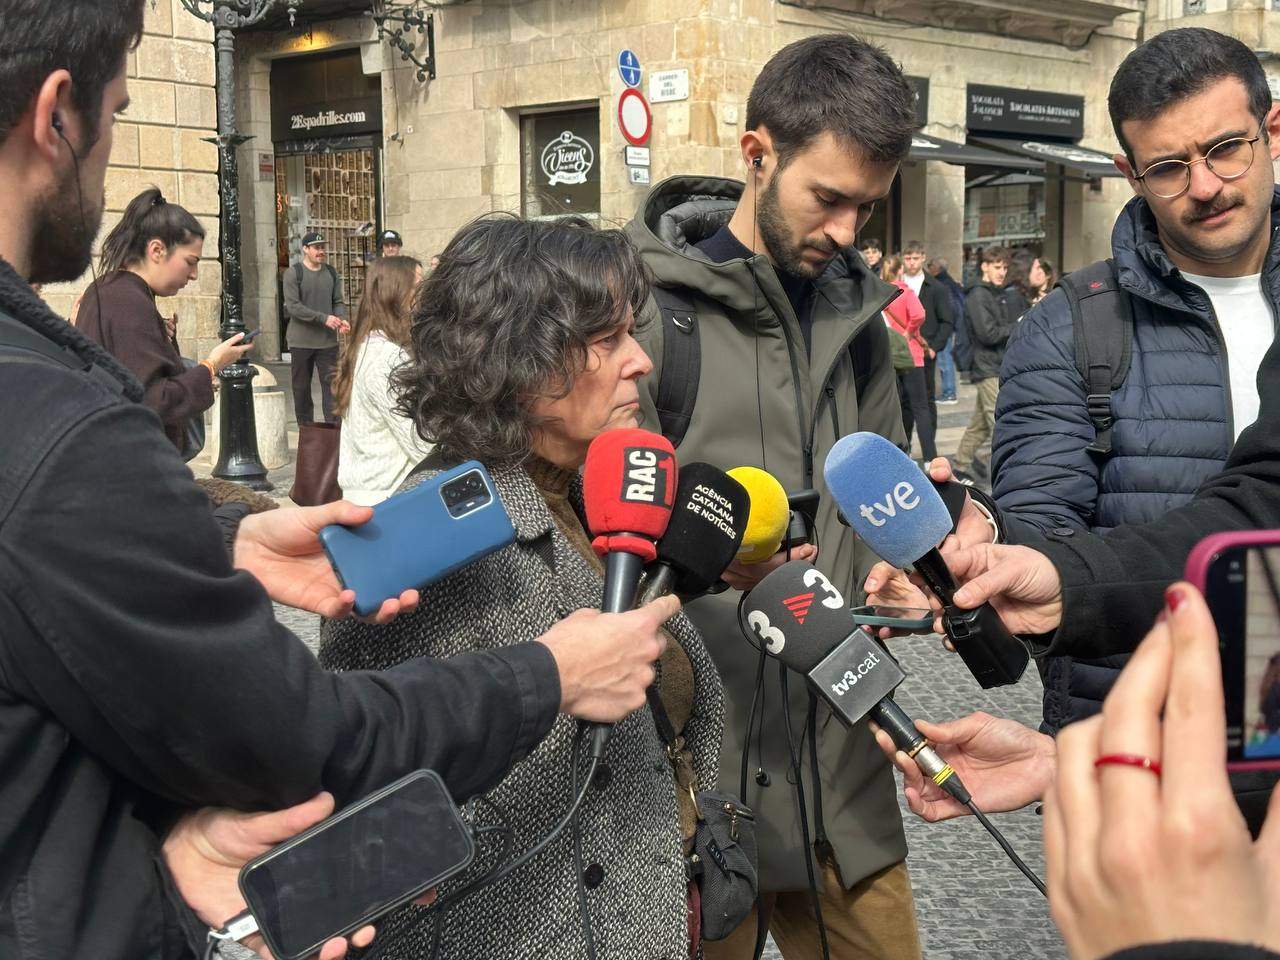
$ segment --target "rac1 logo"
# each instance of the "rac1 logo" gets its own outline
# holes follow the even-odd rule
[[[664,451],[645,447],[624,448],[624,471],[621,500],[631,502],[655,505],[668,502],[668,468],[665,462],[668,458]]]
[[[832,690],[836,696],[843,696],[847,693],[865,676],[881,662],[877,654],[871,653],[855,668],[847,670],[841,679],[832,684]]]
[[[887,495],[883,502],[873,501],[871,505],[863,504],[859,505],[859,512],[862,517],[875,527],[882,527],[890,519],[896,516],[899,508],[904,511],[913,510],[920,502],[920,497],[909,482],[901,481]],[[877,513],[882,517],[877,519]]]

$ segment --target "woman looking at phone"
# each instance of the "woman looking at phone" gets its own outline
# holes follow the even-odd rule
[[[605,431],[638,425],[638,381],[652,365],[631,334],[650,287],[641,258],[619,230],[597,230],[584,220],[530,221],[495,215],[471,223],[455,236],[419,292],[411,332],[410,361],[393,376],[401,410],[437,448],[402,490],[472,458],[486,465],[516,530],[516,542],[424,589],[419,611],[383,628],[352,621],[325,621],[321,631],[320,663],[334,670],[380,670],[419,656],[448,657],[465,651],[501,648],[537,634],[541,625],[601,604],[604,571],[584,528],[580,472],[591,441]],[[699,635],[682,613],[667,621],[657,689],[681,744],[669,755],[644,704],[617,725],[580,815],[581,858],[566,834],[524,867],[434,917],[412,907],[381,925],[386,955],[426,959],[439,936],[439,955],[457,960],[586,956],[588,928],[601,957],[616,959],[695,956],[696,928],[690,930],[690,891],[684,861],[696,818],[687,777],[709,787],[716,776],[724,707],[720,679]],[[577,722],[562,714],[546,738],[487,797],[506,812],[514,852],[526,851],[550,831],[570,804],[586,768]]]
[[[113,355],[136,376],[145,389],[143,403],[158,414],[167,437],[188,459],[199,451],[186,449],[186,422],[201,415],[212,406],[218,372],[252,348],[240,343],[244,334],[238,334],[219,344],[199,363],[188,368],[181,355],[176,335],[177,318],[161,316],[155,298],[174,296],[196,278],[206,232],[197,219],[184,208],[166,201],[158,188],[151,187],[130,201],[119,223],[108,234],[102,246],[102,275],[89,287],[80,303],[76,317],[77,328]]]
[[[333,381],[335,412],[342,418],[338,478],[345,499],[363,505],[375,505],[394,493],[411,470],[431,452],[432,446],[417,435],[415,422],[397,411],[391,387],[392,372],[407,361],[413,295],[424,274],[420,262],[408,256],[388,256],[373,260],[367,268],[365,288]]]

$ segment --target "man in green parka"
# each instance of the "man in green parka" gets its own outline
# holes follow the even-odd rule
[[[813,543],[791,555],[815,560],[851,605],[874,558],[837,519],[837,506],[826,493],[821,466],[838,437],[864,429],[903,442],[897,387],[882,310],[899,292],[877,278],[853,247],[858,231],[889,192],[915,125],[914,93],[899,69],[881,50],[850,35],[813,36],[782,49],[764,67],[751,90],[740,154],[745,181],[712,177],[675,177],[653,186],[628,230],[661,287],[637,334],[655,365],[640,394],[648,426],[674,438],[680,461],[764,467],[790,492],[813,488],[821,494]],[[833,958],[918,959],[920,950],[893,775],[863,722],[850,732],[819,702],[815,719],[821,810],[818,816],[807,730],[811,699],[802,677],[789,678],[788,709],[797,750],[804,758],[805,791],[822,911]],[[740,632],[735,613],[740,594],[787,559],[781,554],[761,564],[732,566],[725,577],[736,590],[694,601],[685,608],[701,630],[724,679],[728,711],[719,785],[737,791],[742,751],[751,743],[747,802],[757,814],[761,880],[770,930],[787,960],[820,958],[819,933],[811,913],[799,807],[787,774],[791,767],[777,663],[765,669],[757,733],[747,734],[748,717],[756,691],[757,655]],[[707,960],[748,960],[758,932],[753,916],[727,940],[705,944]],[[691,350],[698,358],[698,372],[691,374]]]

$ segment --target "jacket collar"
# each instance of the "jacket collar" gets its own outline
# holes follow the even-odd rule
[[[726,178],[706,177],[673,177],[653,186],[627,230],[661,285],[677,285],[694,289],[730,310],[749,315],[758,314],[763,322],[776,322],[757,286],[762,282],[777,282],[772,266],[764,255],[715,263],[694,246],[729,221],[745,188],[742,182]],[[841,315],[849,316],[870,306],[891,300],[897,292],[874,275],[853,247],[839,253],[814,285]]]
[[[1135,196],[1124,207],[1113,230],[1112,249],[1119,284],[1134,295],[1170,309],[1205,316],[1211,315],[1211,307],[1202,292],[1183,279],[1181,273],[1160,244],[1156,220],[1146,200]],[[1269,248],[1263,267],[1263,274],[1269,277],[1280,264],[1280,186],[1273,190],[1271,209],[1271,236]],[[1264,282],[1264,290],[1275,304],[1280,298],[1279,292],[1268,282]]]
[[[121,383],[124,396],[134,402],[142,401],[143,387],[128,369],[107,353],[103,348],[86,337],[65,320],[57,316],[8,262],[0,258],[0,308],[16,320],[57,344],[71,350],[88,364],[96,365]]]

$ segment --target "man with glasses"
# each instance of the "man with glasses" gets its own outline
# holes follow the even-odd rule
[[[1265,74],[1255,55],[1239,40],[1202,28],[1164,32],[1138,47],[1122,62],[1109,91],[1109,109],[1121,152],[1113,159],[1135,192],[1114,226],[1111,268],[1099,263],[1080,272],[1074,286],[1083,299],[1074,311],[1063,288],[1054,291],[1029,311],[1011,338],[1002,368],[993,451],[994,492],[1013,542],[1050,538],[1153,521],[1189,500],[1201,483],[1222,469],[1237,436],[1259,416],[1258,365],[1275,337],[1276,306],[1280,298],[1279,194],[1275,191],[1272,162],[1279,152],[1280,111],[1273,107]],[[1096,712],[1125,658],[1097,660],[1051,657],[1039,661],[1045,687],[1045,724],[1051,730]],[[1075,326],[1089,330],[1089,348],[1105,376],[1086,387]],[[1109,335],[1130,352],[1128,365],[1108,361],[1099,344]],[[1085,327],[1082,310],[1096,311]]]

